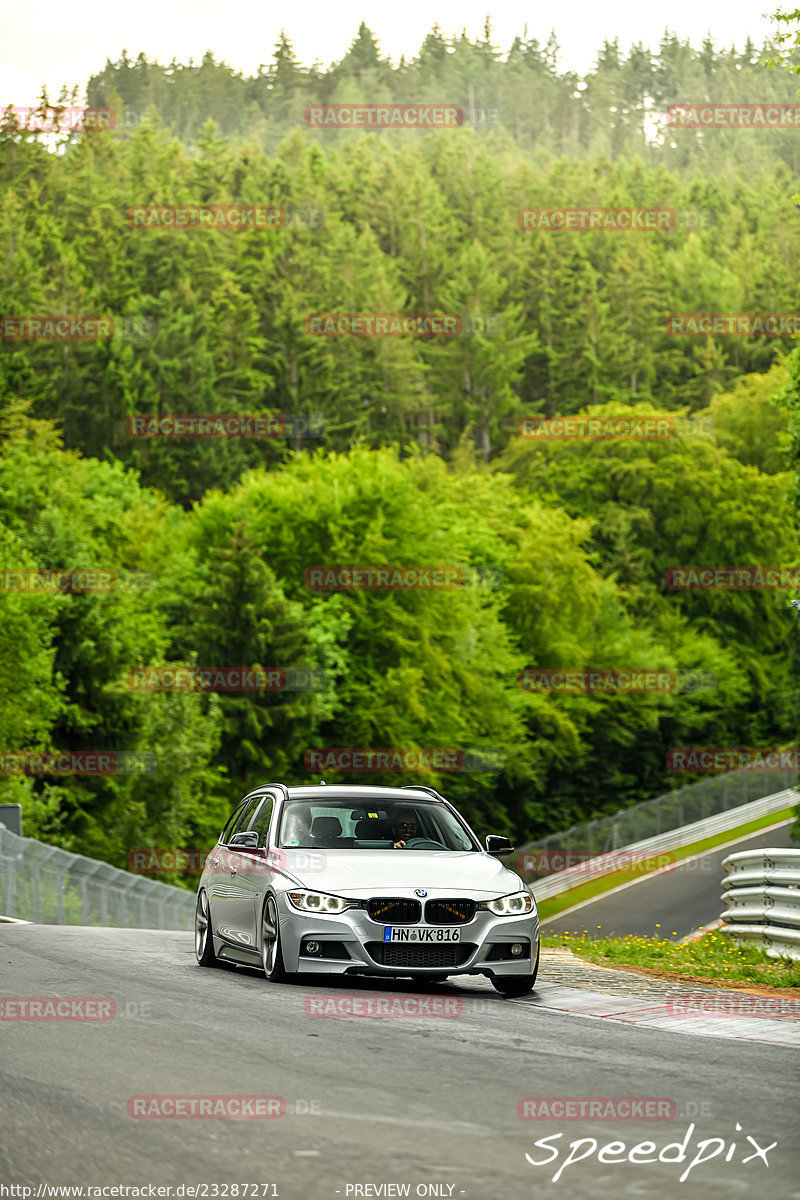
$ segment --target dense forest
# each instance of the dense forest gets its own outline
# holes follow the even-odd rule
[[[423,781],[442,788],[480,829],[530,838],[619,809],[691,780],[666,769],[672,746],[794,746],[797,735],[800,618],[785,591],[673,591],[666,570],[683,564],[798,565],[800,353],[790,336],[674,336],[670,314],[798,312],[800,128],[676,130],[664,115],[676,103],[799,103],[793,73],[763,67],[771,48],[698,49],[666,35],[657,53],[606,44],[586,79],[558,71],[557,46],[519,38],[505,58],[485,39],[446,39],[434,28],[414,61],[388,62],[363,24],[347,56],[329,68],[301,66],[286,38],[254,79],[206,57],[200,65],[121,58],[88,81],[88,103],[117,113],[116,127],[44,136],[8,117],[0,132],[2,339],[0,343],[0,572],[70,569],[113,571],[119,583],[110,593],[0,592],[0,752],[101,749],[154,755],[155,772],[63,778],[0,773],[0,802],[22,802],[26,832],[123,865],[132,846],[205,846],[243,790],[267,779],[309,782],[309,747],[444,747],[485,756],[493,770],[334,776],[356,782]],[[305,123],[307,105],[427,101],[461,105],[463,125],[429,132],[318,130]],[[518,685],[523,668],[639,668],[701,674],[714,685],[646,693],[547,694]],[[130,689],[132,671],[176,666],[310,669],[312,689],[244,692]],[[314,590],[307,571],[327,564],[455,566],[465,582],[453,590]],[[314,336],[308,318],[325,314],[456,314],[459,336]],[[521,227],[521,209],[666,207],[676,214],[670,228],[559,230]],[[282,214],[278,224],[260,229],[137,227],[135,208],[264,205]],[[177,414],[268,416],[270,437],[137,437],[137,420]],[[669,437],[547,438],[524,436],[539,417],[663,422]],[[80,339],[25,335],[20,318],[102,318],[106,336]]]

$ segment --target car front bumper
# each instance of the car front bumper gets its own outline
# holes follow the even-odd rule
[[[283,893],[277,897],[283,959],[286,970],[303,974],[367,974],[379,976],[416,976],[470,974],[517,977],[533,972],[538,952],[539,924],[536,910],[523,916],[503,917],[480,909],[470,921],[458,926],[429,926],[422,923],[406,927],[412,930],[459,928],[462,940],[456,943],[426,943],[412,949],[407,942],[384,943],[385,924],[371,920],[365,909],[351,909],[339,914],[308,913],[296,910]],[[380,949],[386,946],[408,948],[408,952],[390,956],[394,961],[386,966]],[[525,946],[523,954],[510,958],[491,957],[516,943]],[[322,952],[313,956],[301,952],[301,945],[311,939],[319,943]],[[455,954],[420,954],[432,946],[438,950],[443,946],[461,947]],[[412,959],[420,960],[420,965],[410,965]]]

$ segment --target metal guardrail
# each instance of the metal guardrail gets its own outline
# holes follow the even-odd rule
[[[193,926],[195,898],[191,892],[113,867],[109,864],[65,851],[30,838],[19,837],[0,823],[0,911],[5,917],[38,923],[159,929],[190,930]]]
[[[800,798],[794,789],[787,789],[693,823],[595,857],[541,879],[532,880],[530,884],[536,899],[540,901],[562,893],[600,876],[620,870],[627,866],[669,855],[673,851],[746,824],[755,819],[786,808],[797,802]],[[524,869],[524,856],[517,860]]]
[[[798,770],[760,771],[744,768],[687,785],[609,816],[530,842],[521,848],[521,853],[545,852],[589,858],[641,842],[660,834],[707,818],[791,787],[798,782]]]
[[[728,876],[723,880],[723,897],[728,907],[723,913],[721,931],[730,936],[733,940],[765,949],[768,956],[800,958],[800,850],[760,848],[756,850],[733,853],[723,861]]]

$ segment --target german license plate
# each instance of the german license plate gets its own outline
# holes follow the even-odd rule
[[[461,930],[452,928],[418,928],[396,927],[389,926],[384,928],[384,942],[435,943],[444,943],[459,942],[461,938]]]

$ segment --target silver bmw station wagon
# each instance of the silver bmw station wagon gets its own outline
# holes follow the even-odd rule
[[[197,895],[195,945],[198,963],[207,968],[223,962],[262,966],[269,982],[309,974],[404,976],[429,981],[465,974],[484,974],[504,996],[521,996],[533,990],[539,959],[539,922],[534,896],[520,878],[497,860],[515,849],[505,836],[488,835],[484,848],[452,804],[431,788],[324,785],[293,787],[267,783],[243,798],[206,860]]]

